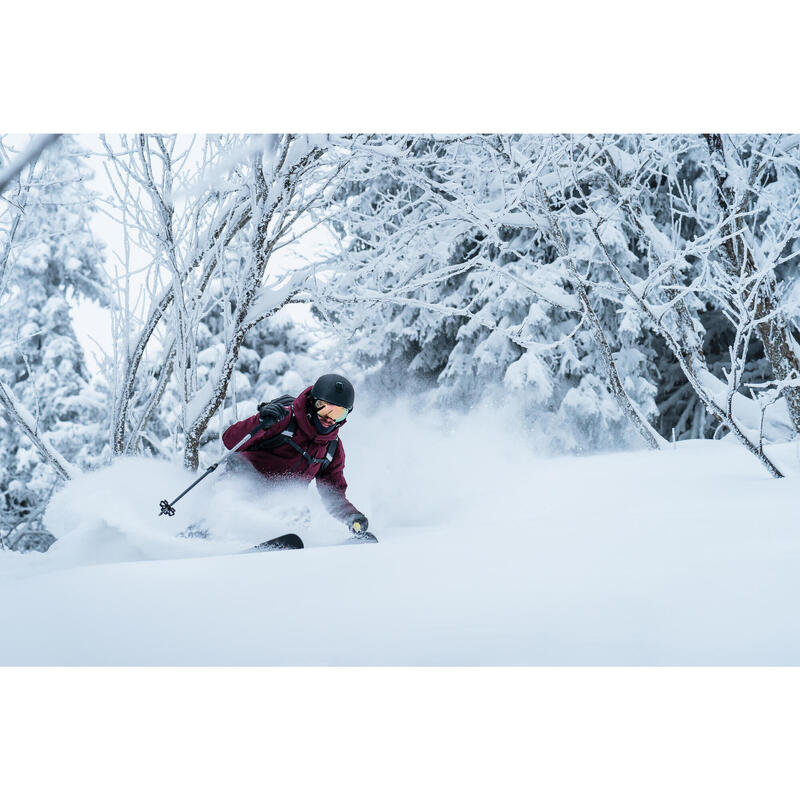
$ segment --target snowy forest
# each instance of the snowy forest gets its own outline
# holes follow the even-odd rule
[[[352,376],[365,410],[403,399],[415,408],[464,413],[478,407],[501,409],[550,455],[667,448],[682,440],[730,437],[774,479],[784,475],[769,446],[792,441],[800,432],[800,281],[800,135],[180,135],[136,135],[0,137],[0,310],[3,338],[0,354],[2,548],[45,550],[54,540],[42,520],[53,493],[76,476],[133,455],[178,462],[192,472],[222,454],[221,431],[279,394],[295,394],[329,368]],[[111,345],[87,354],[76,336],[76,317],[89,305],[101,310]]]

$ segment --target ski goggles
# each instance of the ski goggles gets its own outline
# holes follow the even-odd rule
[[[322,400],[315,400],[315,408],[319,411],[326,409],[325,414],[338,423],[345,419],[349,413],[349,409],[328,403]]]

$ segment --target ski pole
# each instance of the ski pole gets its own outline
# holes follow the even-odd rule
[[[160,511],[159,516],[163,515],[172,516],[175,514],[175,510],[174,505],[200,482],[214,471],[229,458],[239,452],[240,448],[250,440],[258,431],[262,429],[262,425],[260,422],[256,427],[251,430],[237,445],[222,458],[215,463],[208,467],[206,471],[180,494],[170,503],[165,499],[160,502]]]

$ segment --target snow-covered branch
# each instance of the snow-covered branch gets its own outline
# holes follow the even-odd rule
[[[32,443],[41,456],[53,469],[60,478],[67,480],[77,475],[79,471],[65,460],[48,441],[45,435],[39,432],[36,421],[18,400],[11,388],[0,380],[0,402],[9,419],[19,427]]]
[[[47,134],[34,137],[26,149],[11,163],[0,169],[0,196],[6,188],[26,167],[37,159],[48,146],[52,144],[59,138],[60,134]]]

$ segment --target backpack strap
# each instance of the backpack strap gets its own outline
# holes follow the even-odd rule
[[[324,458],[314,458],[301,446],[293,439],[297,429],[297,422],[292,411],[291,418],[286,428],[275,436],[268,439],[258,441],[246,449],[251,451],[262,450],[271,450],[285,444],[289,445],[304,457],[309,466],[317,463],[322,464],[320,472],[329,467],[332,462],[338,447],[338,437],[329,443]]]
[[[297,429],[297,423],[292,412],[291,419],[285,429],[275,436],[263,440],[259,440],[246,449],[251,451],[260,450],[270,450],[287,443],[297,447],[296,443],[292,439]]]
[[[339,441],[338,437],[330,442],[323,460],[325,462],[320,469],[319,472],[321,472],[330,466],[336,453]]]

